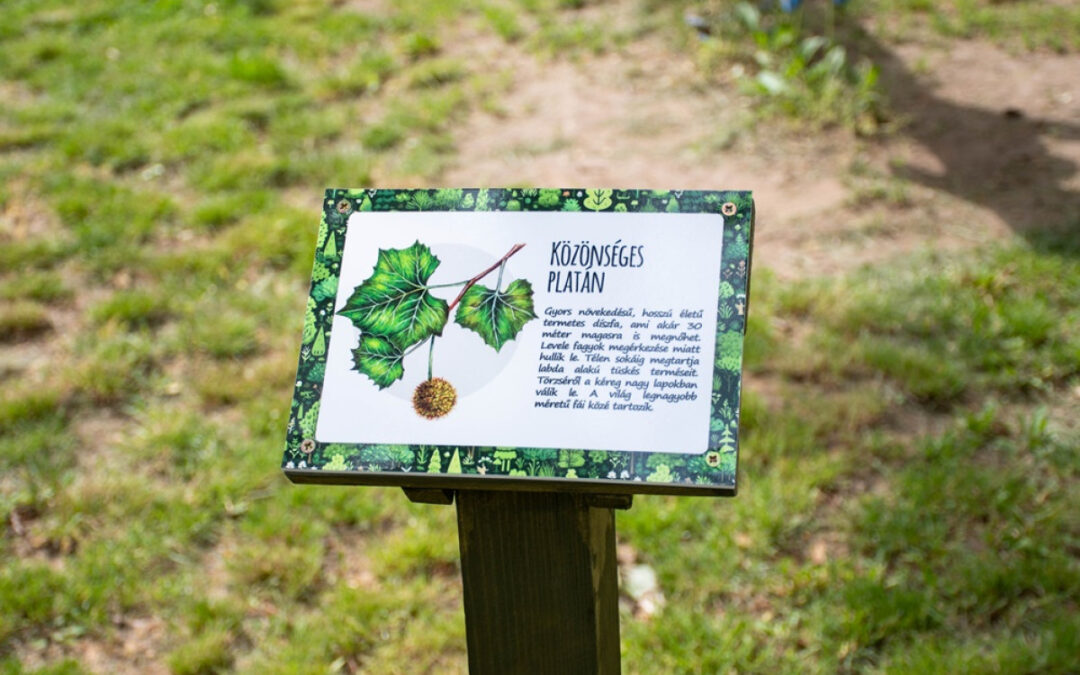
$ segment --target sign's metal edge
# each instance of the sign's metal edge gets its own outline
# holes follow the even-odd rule
[[[566,479],[520,476],[457,474],[430,474],[399,472],[345,471],[329,471],[314,469],[283,469],[285,476],[292,482],[298,484],[341,485],[358,485],[392,487],[410,487],[440,489],[550,491],[578,493],[705,496],[735,497],[738,489],[715,486],[673,483],[656,483],[617,481],[606,481],[591,479]]]

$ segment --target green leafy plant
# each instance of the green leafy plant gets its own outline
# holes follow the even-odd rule
[[[879,70],[866,59],[853,60],[843,45],[833,38],[835,18],[831,14],[824,35],[813,34],[804,23],[803,9],[791,14],[765,13],[749,2],[740,2],[715,22],[719,39],[708,39],[701,44],[704,60],[726,63],[733,59],[741,63],[733,70],[746,91],[758,97],[764,109],[803,119],[818,124],[842,124],[862,133],[871,133],[877,129],[881,103],[878,85]]]
[[[825,36],[813,35],[803,37],[801,27],[797,23],[783,22],[770,26],[764,22],[759,11],[747,3],[740,3],[736,10],[739,19],[752,36],[757,48],[753,57],[758,69],[748,88],[778,104],[780,108],[793,114],[804,114],[809,111],[816,117],[830,121],[834,119],[854,124],[865,123],[865,117],[876,103],[877,69],[865,63],[852,64],[844,47]]]
[[[429,346],[428,377],[414,392],[413,403],[417,413],[429,419],[436,419],[448,413],[456,402],[456,391],[450,382],[432,375],[435,339],[442,334],[452,309],[458,307],[453,319],[458,325],[475,332],[490,346],[497,351],[514,338],[534,316],[531,282],[517,278],[503,288],[503,275],[507,260],[525,246],[518,243],[495,263],[470,279],[448,284],[430,285],[429,280],[441,262],[427,246],[418,241],[405,249],[380,249],[372,275],[356,288],[339,314],[349,319],[361,331],[357,348],[353,350],[355,370],[367,376],[382,390],[403,377],[405,357],[425,344]],[[430,292],[435,289],[462,286],[456,298],[449,303]],[[498,278],[494,289],[481,285],[480,281],[498,269]]]

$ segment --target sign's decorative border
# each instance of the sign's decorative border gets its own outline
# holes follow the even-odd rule
[[[326,191],[302,336],[302,344],[282,466],[292,481],[339,484],[378,484],[436,488],[552,490],[605,493],[735,494],[742,354],[748,296],[755,207],[749,191],[681,191],[582,189],[331,189]],[[565,449],[321,443],[314,440],[347,221],[354,211],[582,211],[712,213],[724,215],[725,225],[717,319],[717,346],[714,370],[709,450],[701,455]]]

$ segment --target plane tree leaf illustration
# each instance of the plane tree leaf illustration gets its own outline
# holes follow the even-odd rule
[[[536,317],[533,305],[533,293],[531,284],[522,278],[511,282],[504,291],[489,288],[480,284],[476,284],[469,288],[462,297],[455,316],[456,323],[479,334],[484,342],[498,351],[508,342],[514,339],[527,322]]]
[[[426,283],[440,263],[427,246],[417,242],[407,249],[380,250],[373,275],[356,288],[339,314],[348,318],[364,333],[382,336],[392,341],[402,350],[441,332],[446,323],[448,315],[448,302],[432,295]]]
[[[428,378],[417,387],[413,397],[413,406],[419,416],[434,420],[451,412],[457,400],[456,389],[449,381],[433,376],[435,338],[443,334],[451,309],[458,307],[455,319],[458,324],[479,334],[486,343],[497,351],[514,338],[534,317],[532,285],[525,279],[515,279],[503,291],[502,280],[507,260],[525,246],[518,243],[490,266],[469,279],[452,283],[432,285],[428,281],[441,263],[428,246],[416,241],[411,247],[399,249],[380,249],[372,275],[357,286],[338,314],[347,318],[360,330],[358,346],[353,350],[354,369],[370,378],[382,390],[403,378],[405,357],[426,344],[428,348]],[[431,293],[433,289],[461,287],[451,303]],[[477,283],[497,269],[498,281],[494,289]]]
[[[391,340],[386,337],[367,334],[361,334],[358,347],[352,351],[356,370],[366,375],[381,389],[388,387],[403,376],[404,372],[403,362],[405,353]]]

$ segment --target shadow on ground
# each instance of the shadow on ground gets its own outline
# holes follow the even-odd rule
[[[936,157],[942,168],[941,173],[933,173],[917,167],[903,166],[892,168],[898,176],[956,196],[995,212],[1017,233],[1029,238],[1042,239],[1037,233],[1048,231],[1080,234],[1080,193],[1066,183],[1080,171],[1076,163],[1051,152],[1049,140],[1080,141],[1080,125],[1031,117],[1021,108],[992,109],[958,104],[936,95],[904,62],[897,54],[853,22],[847,29],[846,47],[851,51],[868,58],[878,66],[892,115],[903,123],[901,133],[920,144]]]

